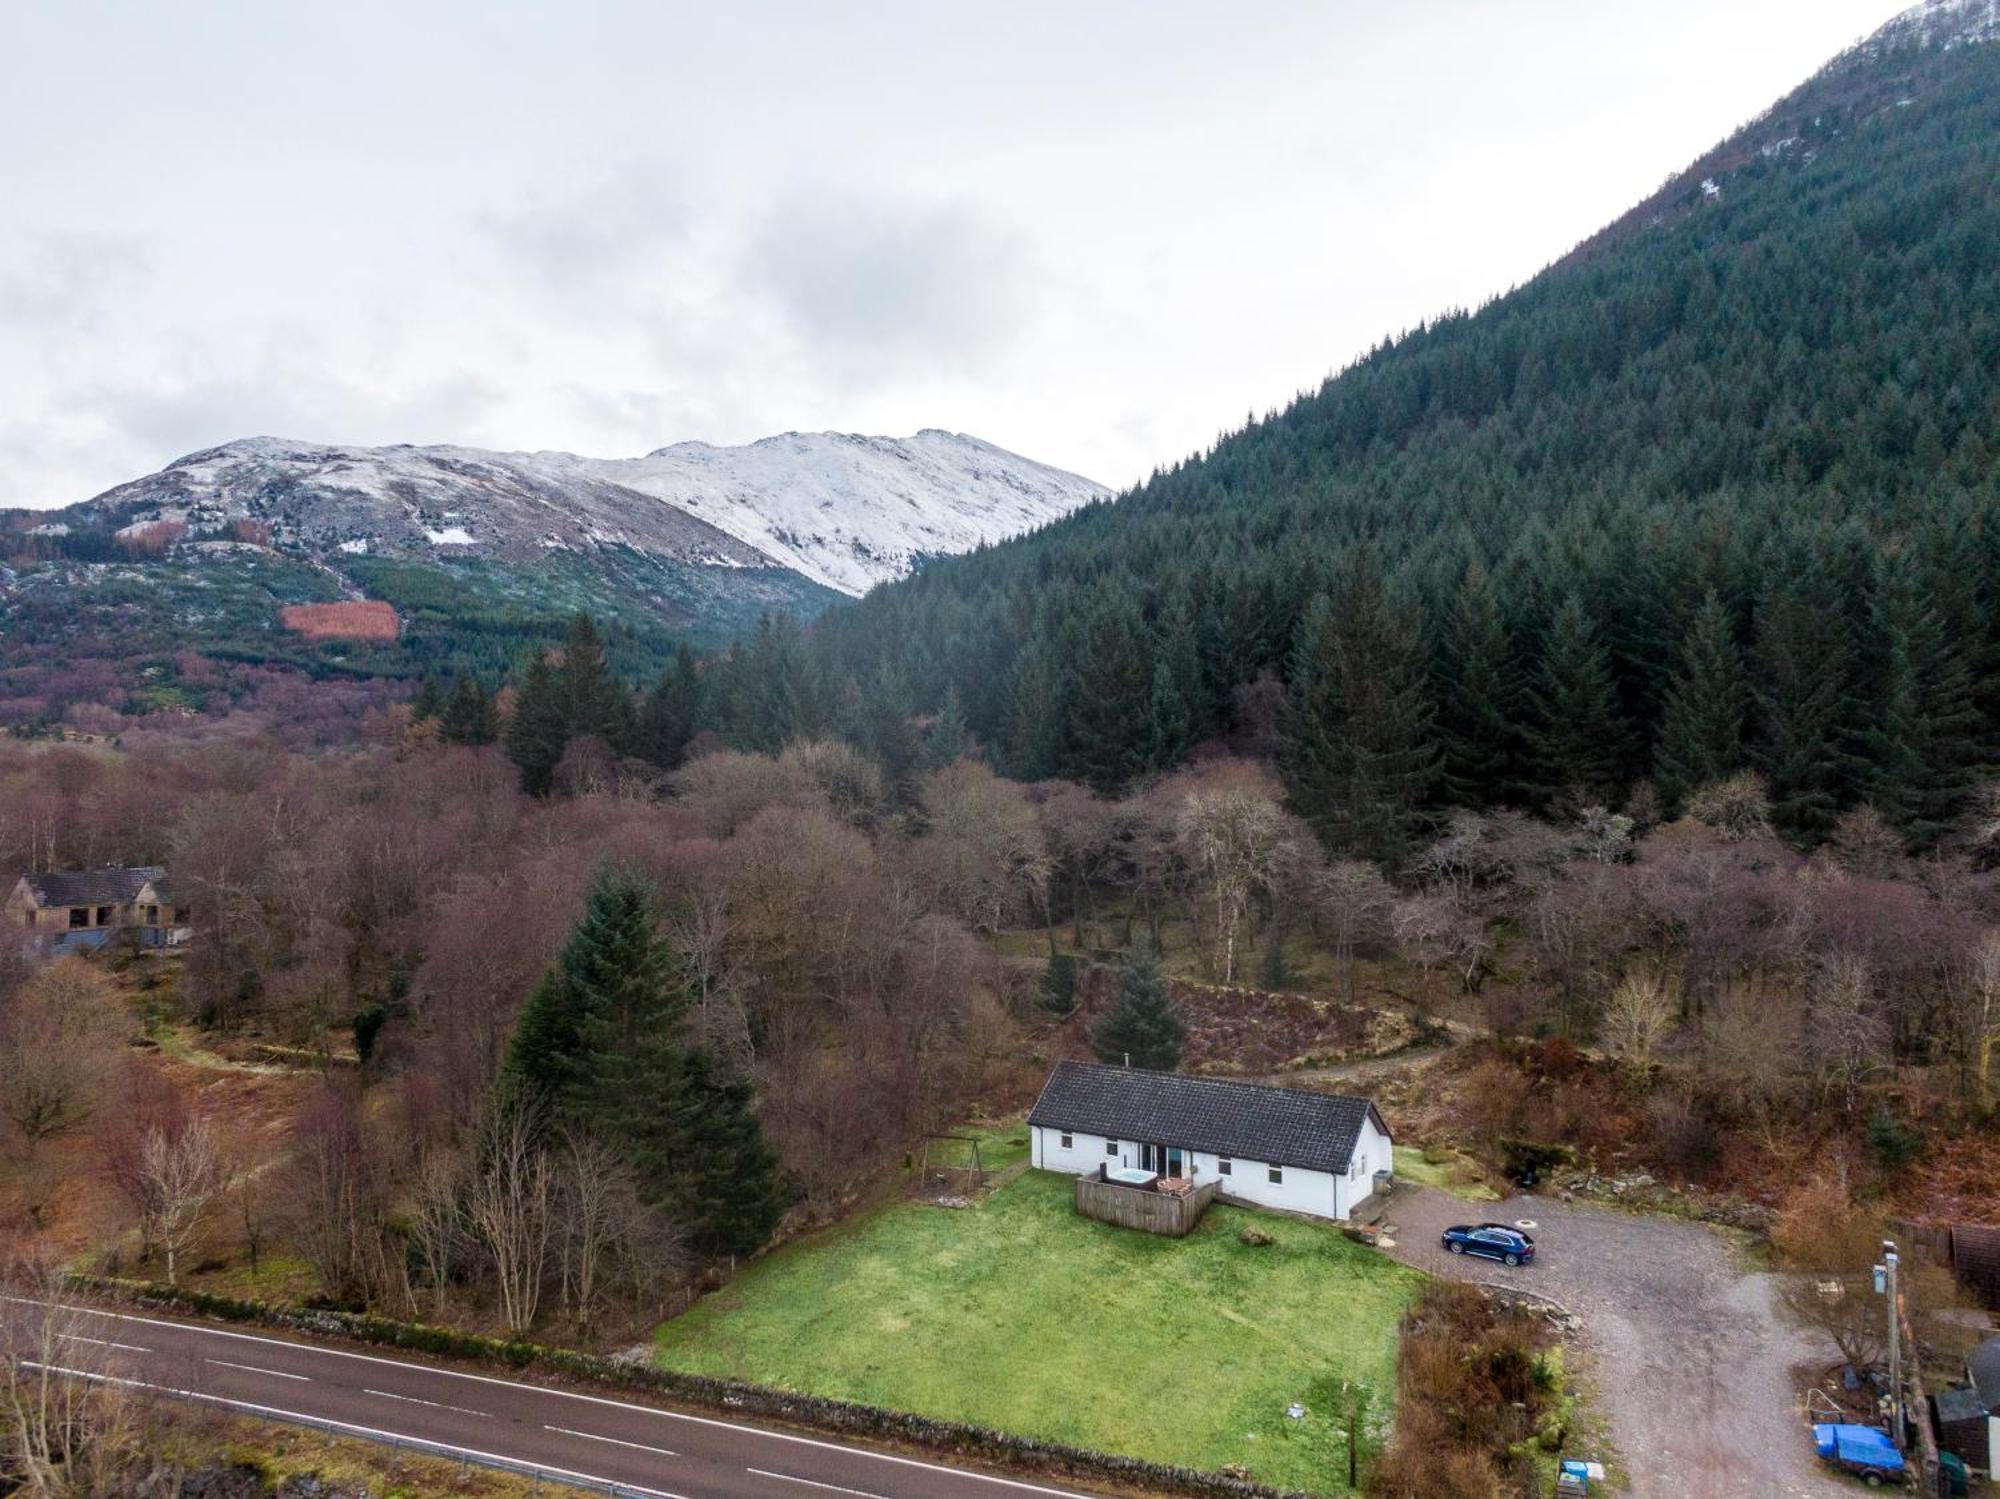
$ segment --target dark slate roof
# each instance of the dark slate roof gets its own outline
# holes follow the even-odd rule
[[[2000,1227],[1959,1224],[1951,1229],[1951,1257],[1953,1266],[1964,1283],[1973,1290],[1987,1307],[2000,1308]]]
[[[1233,1158],[1340,1173],[1347,1171],[1363,1121],[1373,1113],[1378,1127],[1388,1132],[1368,1099],[1065,1060],[1057,1063],[1028,1117],[1030,1124],[1136,1141],[1149,1141]]]
[[[2000,1408],[2000,1336],[1987,1338],[1974,1349],[1968,1361],[1969,1371],[1980,1396],[1990,1408]]]
[[[24,877],[29,887],[44,906],[58,907],[103,904],[122,904],[132,902],[149,881],[164,878],[165,871],[159,867],[108,868],[62,873],[29,874]]]
[[[1975,1388],[1960,1387],[1939,1392],[1934,1398],[1938,1421],[1942,1424],[1985,1419],[1989,1413],[1987,1404]]]

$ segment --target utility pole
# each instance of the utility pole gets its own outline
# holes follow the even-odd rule
[[[1904,1440],[1901,1332],[1901,1306],[1898,1281],[1899,1256],[1894,1242],[1885,1240],[1883,1244],[1883,1264],[1879,1267],[1887,1300],[1890,1417],[1892,1441],[1900,1451]]]

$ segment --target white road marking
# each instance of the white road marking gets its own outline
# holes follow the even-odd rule
[[[204,1358],[207,1363],[262,1375],[301,1382],[312,1382],[310,1376],[299,1375],[271,1369],[212,1358]]]
[[[886,1497],[865,1491],[792,1475],[754,1468],[746,1468],[747,1473],[808,1486],[818,1489],[857,1496],[861,1499],[886,1499]]]
[[[489,1413],[481,1411],[408,1396],[380,1390],[364,1388],[363,1393],[370,1395],[456,1413],[467,1414],[488,1419],[493,1419]]]
[[[153,1350],[143,1347],[88,1337],[80,1334],[60,1332],[54,1335],[63,1340],[79,1342],[121,1351],[139,1353],[149,1353]]]
[[[107,1311],[79,1305],[62,1304],[67,1309],[103,1318],[154,1326],[189,1335],[226,1338],[284,1348],[288,1350],[377,1364],[407,1372],[416,1371],[520,1391],[528,1391],[781,1441],[985,1483],[1013,1491],[1054,1496],[1058,1499],[1089,1499],[1074,1490],[1063,1490],[976,1471],[715,1418],[702,1416],[409,1361],[402,1361],[340,1349],[188,1323]],[[0,1295],[0,1300],[40,1306],[50,1304]]]
[[[652,1499],[689,1499],[689,1496],[517,1458],[385,1430],[179,1388],[23,1360],[22,1366],[98,1383],[147,1390],[276,1419],[299,1422],[312,1427],[335,1429],[372,1440],[397,1443],[444,1454],[459,1455],[543,1475],[579,1481],[619,1492],[642,1495]]]
[[[607,1443],[650,1453],[672,1457],[676,1457],[680,1455],[672,1450],[652,1446],[584,1431],[548,1425],[544,1425],[543,1429],[552,1432]]]

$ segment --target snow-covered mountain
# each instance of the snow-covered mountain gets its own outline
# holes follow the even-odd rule
[[[1842,59],[1873,58],[1896,46],[1949,49],[1957,46],[2000,39],[2000,0],[1923,0],[1887,23]]]
[[[598,459],[557,452],[508,453],[449,446],[344,447],[258,437],[199,452],[49,519],[59,524],[137,528],[182,521],[197,536],[252,522],[272,545],[337,564],[342,556],[479,557],[519,564],[565,549],[581,553],[623,547],[700,568],[783,568],[851,596],[906,573],[924,556],[957,553],[1027,531],[1109,494],[1103,486],[961,434],[927,430],[903,439],[832,433],[787,433],[735,448],[685,442],[633,459]]]

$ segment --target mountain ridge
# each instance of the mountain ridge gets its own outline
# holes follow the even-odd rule
[[[1560,258],[1556,266],[1574,263],[1644,230],[1665,227],[1720,196],[1730,175],[1744,167],[1789,156],[1807,162],[1828,142],[1878,112],[1910,103],[1904,88],[1919,85],[1928,66],[1956,48],[2000,40],[2000,0],[1922,0],[1839,53],[1798,86],[1669,178],[1666,183]],[[1898,71],[1881,66],[1897,53],[1907,65]],[[1859,86],[1844,90],[1843,80]]]
[[[35,530],[108,527],[124,533],[162,524],[209,532],[242,520],[270,528],[273,545],[327,561],[362,555],[425,559],[440,553],[525,564],[550,551],[625,547],[695,567],[779,567],[850,597],[907,572],[925,557],[959,552],[1031,529],[1109,494],[1102,485],[966,435],[929,427],[906,439],[833,432],[786,432],[734,447],[682,441],[633,458],[595,458],[556,450],[504,451],[448,444],[359,446],[257,436],[203,449],[74,506],[42,515]]]
[[[1422,822],[1462,806],[1678,808],[1689,791],[1744,768],[1763,775],[1778,828],[1807,846],[1864,803],[1920,848],[1956,834],[1982,766],[2000,764],[2000,336],[2000,55],[1991,0],[1906,11],[1561,260],[1478,310],[1448,312],[1374,349],[1286,408],[1157,473],[1125,495],[1004,545],[945,561],[821,621],[817,635],[833,675],[897,674],[921,707],[952,701],[1010,774],[1122,788],[1215,741],[1274,756],[1330,838],[1386,861]],[[1696,724],[1695,682],[1713,689],[1711,716]]]

